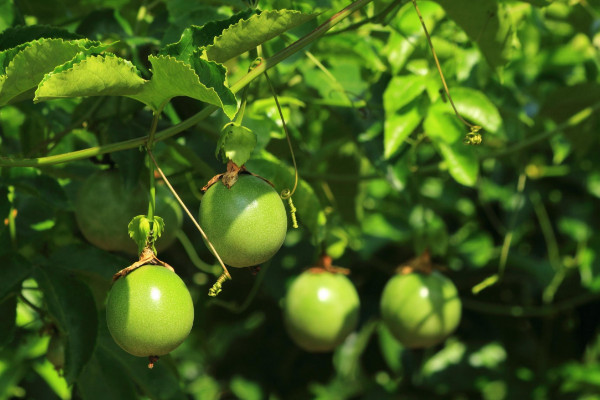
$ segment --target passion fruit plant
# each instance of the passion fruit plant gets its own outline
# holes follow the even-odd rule
[[[600,9],[592,0],[545,0],[359,0],[61,1],[20,0],[0,3],[0,367],[0,398],[123,399],[217,399],[474,398],[495,399],[596,398],[600,371],[600,221],[599,104],[600,94]]]

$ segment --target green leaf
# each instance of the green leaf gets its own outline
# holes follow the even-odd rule
[[[384,124],[384,157],[388,159],[395,155],[400,148],[404,141],[418,126],[422,120],[422,116],[417,106],[416,105],[409,109],[392,115],[387,117]]]
[[[255,12],[251,9],[246,9],[225,20],[209,22],[202,26],[193,25],[185,29],[178,42],[168,45],[158,53],[161,55],[171,56],[179,60],[189,64],[191,59],[198,49],[212,44],[217,36],[221,35],[225,29],[241,20],[249,17]]]
[[[442,157],[445,161],[451,176],[460,184],[471,187],[475,186],[479,170],[479,162],[474,147],[465,144],[459,141],[449,144],[441,141],[437,143],[437,148]]]
[[[83,368],[90,358],[92,354],[96,340],[98,322],[95,303],[92,294],[87,286],[74,278],[65,270],[48,264],[42,267],[35,268],[34,275],[42,291],[50,313],[64,335],[66,348],[64,373],[69,385],[76,381]]]
[[[437,103],[430,107],[424,122],[424,128],[427,135],[435,142],[454,143],[463,139],[468,131],[466,127],[456,116],[456,115],[447,110],[448,105],[445,103]]]
[[[31,266],[27,260],[13,253],[9,255],[0,258],[0,265],[2,266],[0,269],[0,302],[13,291],[19,288],[21,282],[29,276],[32,270]]]
[[[508,8],[494,0],[480,0],[476,1],[466,0],[435,0],[443,7],[447,14],[451,18],[466,32],[470,39],[476,43],[490,65],[494,68],[503,66],[508,60],[513,44],[513,38],[516,32],[509,14]]]
[[[184,399],[185,397],[181,391],[175,365],[171,362],[169,356],[164,356],[155,364],[153,369],[147,368],[147,361],[142,358],[133,356],[129,354],[116,345],[109,332],[104,320],[100,325],[99,329],[97,350],[95,354],[101,366],[109,365],[115,365],[118,370],[124,371],[128,381],[136,384],[147,397],[154,399]],[[130,387],[119,378],[117,378],[112,374],[105,374],[103,379],[117,379],[119,389],[114,391],[117,395],[125,395],[130,391]],[[89,397],[92,399],[98,398],[96,397]],[[110,398],[105,395],[104,398]]]
[[[34,101],[36,102],[59,98],[87,96],[122,95],[131,95],[140,91],[146,81],[140,77],[136,68],[128,61],[111,54],[84,56],[80,59],[59,66],[52,72],[46,75],[36,90]]]
[[[152,71],[153,75],[150,81],[143,85],[142,90],[129,96],[146,104],[155,110],[159,110],[172,98],[178,96],[187,96],[222,108],[229,118],[233,118],[237,109],[237,103],[234,95],[226,85],[226,69],[221,65],[194,57],[192,66],[169,56],[150,56],[149,59],[152,65]]]
[[[325,227],[327,219],[319,200],[310,185],[302,179],[299,179],[298,186],[292,198],[297,211],[298,224],[306,226],[311,231],[313,240],[316,244],[323,241],[325,237]],[[294,170],[283,163],[280,159],[265,151],[260,154],[260,158],[249,160],[246,164],[249,171],[257,174],[271,181],[279,192],[287,188],[292,189],[294,182]]]
[[[0,62],[4,66],[0,80],[0,105],[6,104],[19,95],[26,94],[37,86],[44,76],[58,66],[70,60],[81,51],[88,53],[100,51],[102,47],[99,42],[93,42],[89,40],[74,40],[68,41],[58,38],[56,39],[40,39],[0,53]]]
[[[223,31],[222,35],[216,38],[213,44],[206,47],[206,57],[211,60],[222,63],[238,55],[255,48],[259,45],[285,32],[314,18],[316,14],[304,14],[298,11],[286,10],[274,10],[272,11],[265,11],[258,15],[254,15],[248,19],[242,20]]]
[[[104,400],[108,398],[115,400],[127,400],[137,398],[137,395],[134,382],[131,381],[127,375],[127,370],[113,357],[101,347],[97,347],[96,351],[90,361],[83,370],[76,384],[77,389],[83,400]]]
[[[464,87],[451,88],[451,96],[461,116],[471,122],[482,127],[486,132],[497,133],[502,124],[502,119],[498,110],[494,103],[481,91]]]
[[[6,345],[12,340],[16,327],[15,323],[16,321],[17,296],[12,296],[3,301],[0,301],[0,349]]]
[[[257,136],[249,129],[243,126],[238,125],[233,122],[226,124],[222,130],[221,135],[217,144],[216,155],[218,159],[220,157],[223,162],[227,162],[229,160],[233,161],[236,165],[241,166],[245,164],[248,160],[257,143]]]
[[[62,39],[69,40],[86,39],[82,36],[60,28],[42,25],[31,25],[29,26],[21,26],[9,28],[3,31],[0,35],[0,51],[7,50],[32,41],[44,38],[49,39]]]
[[[421,75],[410,75],[406,76],[396,76],[390,81],[384,93],[384,107],[386,114],[392,114],[399,110],[422,94],[426,87],[426,77]]]
[[[152,221],[146,215],[139,215],[134,217],[128,225],[129,236],[135,241],[138,247],[138,253],[141,253],[151,239],[152,242],[152,247],[155,253],[156,253],[155,243],[162,234],[164,230],[164,219],[156,215]],[[151,228],[151,222],[153,222],[152,229]]]

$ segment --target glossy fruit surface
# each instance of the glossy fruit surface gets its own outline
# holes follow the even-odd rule
[[[217,182],[209,188],[202,199],[199,214],[199,222],[225,264],[235,267],[245,267],[258,265],[268,260],[279,250],[285,238],[287,229],[287,217],[284,205],[279,195],[268,183],[261,179],[250,175],[242,174],[231,188],[227,189],[221,182]]]
[[[147,213],[148,205],[148,190],[141,184],[129,189],[124,184],[118,170],[103,170],[95,173],[88,178],[79,189],[75,203],[75,214],[78,226],[84,237],[95,246],[107,251],[121,251],[133,255],[137,255],[137,246],[128,236],[128,225],[133,217]],[[175,239],[176,232],[181,228],[183,218],[181,210],[165,186],[157,186],[156,205],[155,214],[162,217],[165,223],[165,230],[160,239],[156,242],[157,252],[165,249],[171,245]]]
[[[326,352],[332,350],[341,343],[357,326],[359,315],[360,302],[356,289],[352,283],[346,276],[329,272],[313,272],[309,269],[296,278],[290,287],[285,298],[284,311],[285,324],[289,335],[298,346],[310,352]]]
[[[112,336],[116,343],[126,351],[137,356],[160,356],[168,353],[181,344],[188,335],[193,325],[194,311],[192,300],[189,292],[183,281],[173,272],[161,266],[145,265],[118,279],[109,292],[106,308],[107,325]]]
[[[428,275],[419,273],[398,274],[389,280],[383,291],[380,304],[382,319],[392,333],[404,346],[412,348],[429,347],[441,342],[457,328],[461,318],[461,302],[456,288],[452,281],[435,271]]]

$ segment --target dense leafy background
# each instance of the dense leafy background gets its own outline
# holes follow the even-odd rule
[[[192,334],[181,347],[148,371],[145,361],[125,354],[113,342],[105,327],[103,306],[112,273],[132,263],[131,255],[104,252],[88,244],[79,231],[73,214],[75,194],[85,178],[98,169],[116,166],[133,189],[145,162],[137,149],[41,168],[1,168],[0,191],[0,253],[0,398],[127,399],[136,398],[302,398],[597,399],[600,391],[600,178],[598,109],[600,98],[600,9],[596,2],[583,0],[477,1],[419,1],[457,108],[466,119],[483,127],[483,145],[476,147],[462,143],[467,130],[453,114],[414,9],[409,1],[375,0],[321,38],[270,71],[292,135],[302,180],[294,199],[302,228],[290,231],[283,249],[254,276],[248,269],[236,270],[217,301],[206,296],[220,269],[187,219],[176,244],[158,255],[176,268],[191,290],[197,311]],[[259,5],[262,10],[294,9],[319,16],[287,13],[283,24],[275,11],[260,17],[280,22],[262,30],[238,27],[249,41],[214,41],[233,22],[251,15],[243,1],[233,1],[20,0],[0,2],[0,104],[0,157],[27,158],[55,155],[146,135],[152,112],[171,96],[158,129],[166,128],[213,104],[223,109],[182,134],[156,144],[158,161],[192,211],[198,208],[201,187],[225,166],[214,156],[221,128],[235,112],[235,99],[227,87],[244,75],[253,59],[246,51],[264,40],[263,53],[270,56],[348,4],[341,0],[315,1],[262,0]],[[397,266],[420,253],[427,248],[460,290],[465,312],[458,331],[442,345],[424,351],[404,350],[377,320],[381,290]],[[360,327],[332,354],[307,354],[294,345],[283,330],[280,303],[292,278],[314,263],[323,249],[333,256],[336,264],[350,268],[362,302]],[[291,159],[268,84],[262,77],[251,84],[244,124],[257,134],[257,144],[247,168],[271,180],[279,190],[292,185]],[[44,357],[49,337],[39,332],[52,322],[67,339],[65,376],[59,376]],[[8,218],[16,209],[15,232],[11,234]],[[92,82],[81,70],[105,78]],[[10,27],[48,25],[15,31]]]

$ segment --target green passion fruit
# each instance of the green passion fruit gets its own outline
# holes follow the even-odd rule
[[[118,170],[104,170],[95,173],[88,177],[78,191],[75,203],[75,213],[77,224],[84,237],[95,246],[107,251],[120,251],[133,255],[137,254],[137,246],[128,236],[128,224],[134,216],[147,214],[148,206],[147,190],[141,183],[129,191],[125,186]],[[161,185],[157,185],[155,214],[162,217],[165,223],[165,230],[160,238],[156,243],[157,251],[161,251],[169,247],[175,240],[177,231],[181,228],[183,220],[182,212],[179,206],[171,196],[168,189]]]
[[[383,321],[398,341],[408,348],[417,348],[430,347],[441,342],[455,330],[460,322],[462,306],[457,290],[452,281],[437,271],[434,271],[430,274],[412,272],[407,274],[397,274],[389,280],[383,291],[380,306]]]
[[[216,182],[207,190],[202,199],[199,214],[199,221],[208,238],[225,264],[235,267],[246,267],[258,265],[270,259],[281,247],[285,238],[287,229],[287,214],[282,200],[273,187],[260,178],[246,174],[240,174],[236,183],[229,189],[220,182]]]
[[[322,269],[309,269],[297,277],[289,288],[285,298],[284,309],[284,319],[287,332],[293,341],[304,350],[311,352],[327,352],[332,350],[344,341],[347,336],[356,328],[358,322],[360,303],[356,289],[352,283],[345,275],[329,272]]]
[[[106,317],[109,330],[114,340],[122,349],[135,356],[160,356],[168,353],[180,345],[188,335],[192,327],[194,318],[194,307],[189,291],[179,276],[165,267],[153,265],[145,265],[118,279],[114,284],[109,293],[106,306]]]

